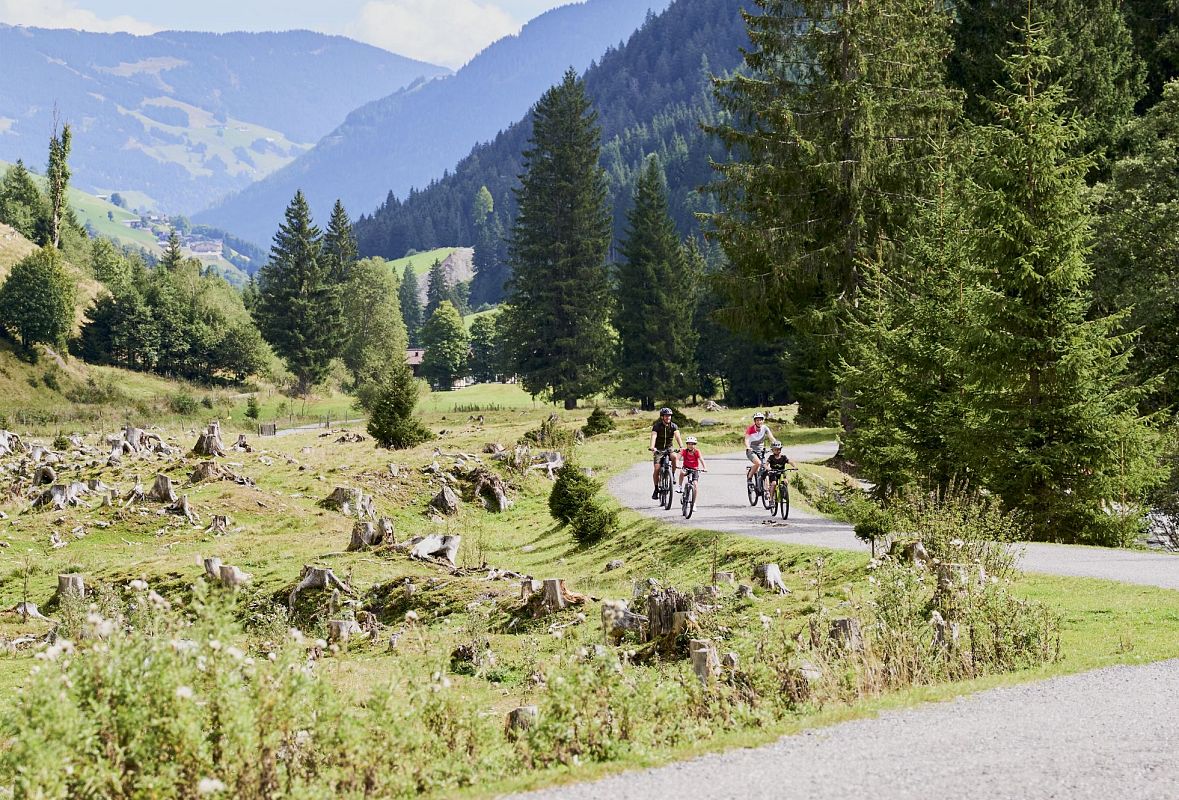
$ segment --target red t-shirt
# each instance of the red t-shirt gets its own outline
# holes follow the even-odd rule
[[[698,469],[700,464],[700,452],[698,449],[694,451],[685,449],[680,452],[683,468]]]

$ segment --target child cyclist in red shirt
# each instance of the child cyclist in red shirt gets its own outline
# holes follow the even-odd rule
[[[697,448],[697,439],[693,436],[688,436],[685,443],[685,448],[681,452],[681,469],[679,473],[677,492],[682,492],[683,483],[688,470],[697,471],[696,497],[699,498],[699,471],[708,471],[701,453]]]

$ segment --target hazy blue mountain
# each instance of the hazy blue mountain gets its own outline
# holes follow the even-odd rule
[[[592,0],[547,11],[526,25],[520,33],[492,44],[453,76],[403,90],[358,108],[333,132],[291,164],[195,217],[199,221],[225,228],[253,241],[268,242],[281,221],[283,210],[298,188],[307,194],[317,220],[325,220],[337,196],[353,215],[373,209],[391,192],[404,195],[413,186],[424,186],[453,166],[479,142],[489,140],[526,112],[533,102],[571,66],[581,72],[610,47],[629,37],[650,13],[662,11],[671,0]]]
[[[169,31],[147,36],[0,26],[0,159],[43,166],[55,108],[62,121],[72,123],[75,135],[71,162],[78,187],[100,194],[118,191],[135,206],[155,201],[160,211],[189,214],[287,164],[335,127],[353,108],[412,84],[416,79],[449,74],[447,69],[407,58],[345,38],[304,31],[219,34]]]

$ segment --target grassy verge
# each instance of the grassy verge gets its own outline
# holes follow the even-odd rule
[[[234,601],[238,616],[252,627],[291,591],[303,564],[324,563],[357,589],[357,598],[384,626],[376,640],[355,642],[321,661],[317,671],[351,701],[359,704],[393,675],[414,684],[445,674],[464,707],[495,718],[545,694],[531,678],[602,642],[597,604],[591,601],[580,624],[572,611],[553,619],[529,620],[518,616],[518,581],[487,580],[484,566],[565,579],[572,590],[603,599],[631,597],[633,582],[650,577],[687,590],[708,583],[713,569],[731,571],[746,582],[755,563],[778,562],[792,595],[761,594],[741,603],[726,593],[707,623],[722,647],[750,660],[767,624],[792,635],[818,607],[838,610],[868,593],[867,557],[668,526],[624,510],[617,533],[593,545],[580,545],[547,515],[548,480],[536,474],[506,476],[515,507],[499,516],[466,503],[456,518],[430,516],[426,504],[438,487],[420,468],[455,452],[479,453],[488,441],[510,445],[554,409],[513,405],[505,387],[483,387],[477,401],[462,392],[441,393],[457,399],[444,407],[425,405],[428,426],[447,435],[413,450],[393,453],[311,432],[253,443],[261,449],[223,459],[230,468],[257,481],[253,486],[218,481],[184,487],[202,521],[195,525],[161,511],[158,502],[131,509],[80,508],[59,512],[28,511],[26,501],[13,498],[0,505],[11,517],[0,525],[0,606],[8,609],[26,596],[53,614],[57,573],[80,572],[92,586],[107,585],[122,593],[131,579],[141,578],[174,603],[184,603],[201,573],[197,556],[215,556],[254,575],[251,584]],[[703,734],[662,746],[622,748],[610,761],[482,778],[468,794],[484,794],[588,778],[625,768],[661,763],[708,750],[765,743],[783,733],[986,688],[1119,663],[1134,663],[1179,656],[1179,593],[1090,580],[1025,576],[1013,588],[1023,597],[1048,603],[1062,616],[1062,659],[1045,667],[951,684],[923,686],[846,705],[807,710],[779,720],[706,727]],[[337,486],[354,486],[374,495],[379,515],[392,518],[398,541],[431,532],[462,534],[458,574],[386,550],[346,553],[352,520],[317,504]],[[616,429],[577,448],[578,463],[606,476],[644,458],[649,418],[621,415]],[[96,477],[126,490],[137,473],[147,481],[160,470],[182,485],[197,461],[129,461],[123,467],[81,466],[77,479]],[[29,649],[0,656],[0,696],[12,699],[24,684],[33,662]],[[496,656],[495,666],[476,670],[456,670],[449,657],[456,647],[485,635]],[[293,621],[312,637],[325,635],[325,595],[312,591],[298,602]],[[631,668],[645,686],[662,680],[681,685],[694,681],[683,661]],[[0,629],[3,638],[46,628],[8,615]],[[776,430],[785,442],[823,440],[830,431]],[[211,514],[229,514],[232,531],[218,537],[203,530]],[[583,425],[587,411],[557,412],[565,426]],[[483,423],[453,409],[484,403]],[[163,434],[191,447],[189,432],[176,426]],[[728,430],[714,430],[715,448],[730,449]],[[725,412],[724,425],[736,425],[745,412]],[[49,545],[54,532],[67,541],[65,548]],[[606,571],[608,561],[622,559],[623,567]],[[388,646],[390,633],[400,633],[396,646]],[[412,610],[419,622],[404,622]]]

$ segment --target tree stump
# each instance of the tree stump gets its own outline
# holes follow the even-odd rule
[[[785,692],[792,702],[797,705],[805,702],[811,698],[818,683],[822,681],[823,673],[818,667],[808,660],[801,660],[785,672],[783,683]]]
[[[230,449],[239,452],[253,452],[254,448],[247,443],[245,434],[239,433],[237,440]]]
[[[354,620],[348,620],[334,619],[328,621],[328,640],[331,642],[346,642],[355,633],[360,633],[362,629],[358,622]]]
[[[430,506],[436,509],[446,515],[453,515],[457,513],[459,509],[459,501],[457,496],[449,486],[444,486],[440,491],[430,502]]]
[[[298,585],[293,589],[289,596],[289,609],[293,610],[297,595],[304,590],[313,588],[332,589],[338,589],[348,594],[353,594],[353,590],[336,576],[330,568],[304,565]]]
[[[790,590],[785,585],[783,581],[779,565],[775,563],[756,565],[753,572],[753,580],[767,589],[774,591],[780,594],[790,594]]]
[[[138,475],[136,475],[134,484],[125,497],[123,504],[124,507],[133,505],[145,501],[145,489]]]
[[[116,466],[120,464],[122,455],[124,454],[125,442],[120,441],[113,444],[112,448],[107,460],[108,466]]]
[[[364,550],[385,543],[383,528],[370,521],[357,521],[352,528],[351,539],[346,549],[351,552]],[[381,520],[387,523],[388,520]]]
[[[527,600],[527,607],[533,617],[540,617],[557,613],[572,605],[580,605],[585,603],[587,597],[571,591],[566,588],[564,579],[545,579],[540,590],[532,594]]]
[[[209,424],[206,431],[200,435],[192,450],[195,455],[210,457],[225,456],[226,452],[221,439],[220,428],[218,421]]]
[[[123,439],[128,449],[132,452],[138,453],[142,448],[142,444],[145,431],[129,425],[124,430]]]
[[[708,639],[692,639],[689,643],[689,654],[693,671],[702,685],[706,687],[710,685],[720,673],[721,667],[716,648]]]
[[[156,475],[151,489],[147,495],[148,499],[164,503],[176,504],[177,497],[170,477],[162,473]]]
[[[514,740],[535,725],[538,720],[539,714],[537,705],[528,705],[518,707],[509,712],[506,723],[506,729],[508,737]]]
[[[461,536],[455,535],[430,535],[425,537],[418,537],[400,546],[401,549],[408,549],[409,558],[421,560],[436,561],[444,561],[452,568],[456,567],[457,552],[461,543]]]
[[[522,579],[520,594],[520,599],[526,601],[534,594],[541,591],[542,586],[542,582],[531,578]]]
[[[347,487],[335,487],[330,495],[320,502],[320,506],[328,509],[340,511],[347,516],[351,516],[354,510],[359,513],[363,494],[361,490]]]
[[[943,562],[936,565],[937,591],[941,593],[965,591],[969,585],[968,566],[961,563]]]
[[[828,636],[837,646],[846,651],[853,652],[862,652],[864,648],[864,641],[861,626],[859,620],[854,618],[834,618],[830,623]]]
[[[224,471],[220,465],[213,461],[204,461],[199,464],[189,478],[189,483],[192,484],[211,480],[215,481],[220,480],[224,477]]]
[[[33,475],[33,486],[39,486],[49,484],[53,484],[56,480],[57,475],[50,465],[44,464],[37,467]]]
[[[214,515],[209,526],[205,529],[204,533],[211,533],[214,535],[221,535],[228,532],[230,521],[229,517],[225,515]]]
[[[654,590],[647,596],[645,609],[648,620],[645,641],[663,643],[668,646],[673,643],[676,636],[688,627],[695,605],[691,598],[681,593],[673,587],[665,589]]]
[[[721,666],[730,670],[735,670],[739,665],[740,658],[738,653],[729,650],[721,659]]]
[[[625,563],[623,559],[613,559],[607,563],[604,570],[608,572],[619,569],[623,567]]]
[[[607,642],[618,646],[627,631],[633,631],[641,641],[643,627],[648,621],[647,617],[630,611],[627,601],[623,600],[603,601],[601,612],[604,637]]]
[[[377,527],[383,543],[388,544],[393,544],[395,540],[395,533],[393,521],[389,518],[383,517],[378,520]]]
[[[513,503],[507,496],[507,490],[502,478],[484,467],[478,467],[473,474],[474,482],[474,497],[483,498],[484,504],[489,510],[502,513],[510,509]]]
[[[85,592],[85,586],[82,574],[71,573],[71,574],[58,574],[58,586],[57,593],[59,598],[63,598],[69,595],[73,595],[80,598],[84,596]]]
[[[188,496],[184,494],[165,510],[169,513],[184,516],[187,521],[192,524],[199,524],[200,520],[196,514],[191,508]]]
[[[248,573],[246,573],[235,566],[226,564],[220,564],[218,571],[218,578],[224,587],[233,591],[249,582],[253,576]]]
[[[111,491],[113,487],[108,486],[100,479],[89,479],[86,483],[89,491],[100,493],[107,493]]]
[[[42,493],[34,503],[34,507],[49,507],[55,511],[64,511],[68,506],[77,505],[81,502],[77,497],[71,494],[69,487],[62,484],[55,484]]]
[[[754,599],[754,594],[752,586],[745,584],[738,584],[736,596],[741,599]]]
[[[221,560],[217,557],[205,557],[202,563],[205,572],[211,579],[221,581],[221,572],[220,574]]]
[[[731,584],[735,583],[735,575],[733,572],[721,571],[714,571],[712,574],[712,585],[727,584]]]

